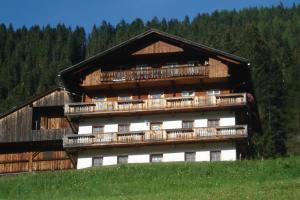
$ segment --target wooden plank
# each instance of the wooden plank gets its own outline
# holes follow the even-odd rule
[[[170,53],[183,52],[184,50],[180,47],[167,43],[163,41],[158,41],[145,47],[133,53],[132,55],[138,55],[153,54],[166,53]]]

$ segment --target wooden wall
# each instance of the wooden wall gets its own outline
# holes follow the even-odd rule
[[[164,53],[168,53],[183,52],[183,49],[180,47],[175,46],[171,44],[167,43],[163,41],[158,41],[154,43],[139,50],[133,53],[133,55],[153,54]]]
[[[48,107],[51,108],[55,108],[52,106],[56,106],[62,110],[60,114],[63,118],[63,111],[62,107],[64,104],[64,102],[69,102],[70,100],[68,93],[66,91],[59,89],[56,90],[28,103],[28,104],[12,112],[7,115],[0,118],[0,143],[17,142],[32,141],[33,116],[36,114],[33,112],[38,112],[38,109],[43,109]],[[34,110],[32,106],[36,106]],[[66,127],[64,123],[64,128]],[[58,117],[60,116],[55,116]]]
[[[42,152],[32,152],[10,153],[0,153],[0,173],[14,173],[23,172],[38,171],[61,170],[70,169],[74,168],[71,161],[67,155],[64,151],[46,151]]]
[[[0,143],[7,142],[27,141],[31,140],[32,117],[32,108],[28,105],[0,119]]]
[[[71,101],[68,92],[65,91],[60,89],[60,90],[53,91],[53,92],[44,96],[37,100],[32,103],[33,107],[38,107],[55,106],[62,106],[66,103],[68,103]]]
[[[219,77],[225,77],[229,75],[228,68],[228,66],[220,61],[216,59],[212,58],[209,58],[209,76],[210,78]]]

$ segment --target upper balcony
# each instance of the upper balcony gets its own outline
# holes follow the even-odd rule
[[[184,111],[212,110],[221,108],[223,109],[235,107],[241,107],[245,106],[247,102],[246,97],[246,93],[232,93],[230,94],[224,94],[209,96],[199,96],[179,97],[175,97],[155,99],[148,99],[144,100],[140,99],[136,99],[113,101],[101,101],[89,103],[75,103],[65,104],[65,115],[70,117],[75,116],[92,116],[129,114],[136,113],[143,113],[172,112],[177,110]]]
[[[86,134],[74,134],[65,136],[63,140],[63,144],[64,148],[89,148],[94,146],[99,147],[121,146],[136,145],[166,144],[175,143],[194,142],[207,141],[220,141],[236,139],[242,139],[247,138],[247,125],[236,125],[236,126],[202,127],[194,127],[182,129],[149,130],[145,131],[126,132],[108,133]]]
[[[85,88],[99,88],[101,89],[118,88],[134,86],[138,83],[142,86],[145,87],[149,86],[149,82],[156,84],[170,83],[170,81],[181,83],[187,83],[202,80],[202,81],[207,80],[210,78],[214,78],[223,79],[228,77],[228,69],[226,66],[222,68],[218,66],[205,65],[195,64],[178,64],[174,65],[169,65],[158,67],[145,67],[129,69],[125,69],[110,71],[104,71],[98,70],[87,75],[83,80],[81,86]]]

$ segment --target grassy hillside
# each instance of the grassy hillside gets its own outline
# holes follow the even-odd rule
[[[52,172],[32,174],[26,174],[15,176],[4,176],[0,177],[0,199],[107,199],[216,199],[300,199],[300,157],[293,157],[281,159],[260,161],[224,162],[206,163],[179,163],[159,164],[129,165],[110,167],[103,167],[84,170],[74,170],[63,172]]]

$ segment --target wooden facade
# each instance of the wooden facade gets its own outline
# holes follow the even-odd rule
[[[0,173],[9,173],[35,171],[56,170],[69,169],[74,167],[63,149],[61,141],[64,136],[70,134],[74,133],[67,118],[64,115],[63,107],[65,103],[69,103],[71,100],[68,93],[62,88],[54,88],[30,100],[26,103],[4,114],[0,118],[0,145],[1,149],[0,158]],[[46,149],[40,147],[45,145]]]
[[[33,130],[54,129],[62,129],[71,128],[64,114],[63,108],[64,104],[70,102],[70,100],[67,92],[60,88],[57,89],[46,92],[45,96],[40,96],[33,99],[29,101],[25,104],[5,114],[0,117],[0,143],[19,142],[28,142],[33,140]]]
[[[67,91],[63,88],[56,88],[48,91],[20,106],[0,116],[0,173],[4,173],[68,169],[76,167],[76,155],[83,149],[96,148],[116,148],[120,146],[159,145],[167,144],[230,141],[240,141],[245,142],[253,127],[249,116],[256,112],[253,93],[247,59],[236,56],[189,41],[169,34],[154,30],[151,30],[136,37],[62,71],[59,75]],[[80,133],[79,129],[81,121],[92,121],[96,118],[107,119],[132,116],[138,117],[152,115],[173,115],[181,113],[195,114],[213,112],[217,113],[223,111],[234,113],[234,124],[224,126],[196,127],[169,129],[133,131],[116,131],[96,133]],[[82,129],[87,128],[83,124]],[[104,131],[103,127],[98,129]]]
[[[50,151],[38,152],[34,152],[8,153],[0,153],[0,173],[15,173],[22,172],[43,171],[64,170],[73,168],[73,165],[65,151]]]

